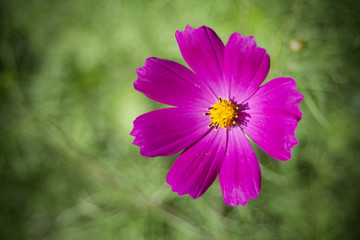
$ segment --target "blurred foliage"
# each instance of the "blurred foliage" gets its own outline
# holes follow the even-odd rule
[[[0,239],[355,239],[359,236],[360,192],[359,134],[360,88],[360,1],[310,0],[285,1],[215,0],[184,1],[164,0],[111,0],[107,1],[81,0],[44,1],[0,0]],[[259,45],[267,49],[272,59],[272,67],[267,80],[281,76],[290,76],[296,79],[300,91],[306,96],[301,106],[304,116],[296,132],[300,144],[294,148],[292,160],[285,162],[274,160],[255,146],[262,170],[262,188],[258,199],[250,201],[246,207],[229,207],[224,204],[218,181],[200,199],[194,200],[187,196],[178,197],[165,182],[166,174],[176,157],[148,159],[140,156],[139,149],[131,144],[132,121],[140,114],[161,107],[133,89],[132,85],[136,78],[135,69],[142,66],[146,58],[154,56],[185,63],[180,54],[174,35],[176,30],[183,30],[187,24],[195,27],[206,25],[212,27],[226,43],[230,34],[236,31],[246,35],[254,35]]]

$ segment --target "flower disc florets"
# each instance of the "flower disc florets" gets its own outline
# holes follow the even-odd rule
[[[238,107],[234,105],[235,104],[230,101],[225,100],[227,99],[221,99],[221,97],[219,97],[219,102],[216,103],[206,110],[210,110],[210,112],[203,114],[206,115],[210,115],[210,119],[211,123],[210,123],[209,127],[214,126],[216,131],[219,126],[225,129],[230,126],[230,125],[235,124],[235,120],[238,116],[237,113]]]

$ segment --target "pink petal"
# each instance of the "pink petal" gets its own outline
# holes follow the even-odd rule
[[[261,171],[255,154],[249,142],[239,127],[235,127],[233,128],[229,128],[228,146],[222,167],[221,168],[219,178],[225,202],[227,205],[236,206],[240,204],[244,206],[246,205],[249,199],[257,198],[261,185]]]
[[[134,128],[130,134],[135,137],[134,144],[140,147],[140,152],[143,156],[150,157],[171,155],[180,151],[191,145],[205,134],[208,130],[209,119],[207,116],[203,116],[203,111],[180,108],[167,108],[150,112],[139,116],[134,122]]]
[[[225,93],[226,87],[225,89],[223,74],[224,49],[224,45],[221,40],[212,29],[204,26],[197,29],[187,26],[184,31],[176,31],[176,38],[183,57],[192,70],[202,79],[207,82],[209,86],[214,92],[217,99],[221,93]]]
[[[143,93],[150,98],[156,101],[173,106],[186,106],[184,107],[201,106],[205,109],[213,104],[214,97],[210,89],[190,70],[182,65],[172,61],[156,58],[148,58],[142,68],[137,69],[138,78],[134,84],[135,89]]]
[[[177,159],[167,175],[167,183],[172,186],[172,191],[176,192],[180,195],[188,194],[193,198],[198,198],[206,191],[216,178],[220,170],[224,156],[226,147],[226,130],[222,129],[214,130],[210,128],[208,134],[183,152]]]
[[[298,143],[298,142],[295,136],[295,130],[298,123],[302,116],[302,114],[298,106],[304,96],[296,90],[296,82],[290,78],[277,78],[267,83],[260,88],[247,102],[249,109],[245,112],[251,116],[247,118],[248,122],[244,124],[243,129],[246,134],[266,152],[271,156],[280,160],[287,160],[291,158],[291,148]]]
[[[235,97],[238,103],[241,103],[250,97],[259,87],[267,76],[270,66],[270,59],[265,49],[258,47],[253,37],[245,37],[238,33],[233,33],[230,37],[225,49],[224,69],[225,77],[229,83],[229,93],[231,97]]]

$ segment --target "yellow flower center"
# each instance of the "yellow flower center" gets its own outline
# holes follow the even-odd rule
[[[227,101],[226,99],[221,99],[221,97],[219,97],[219,102],[216,103],[206,110],[210,110],[210,112],[203,114],[206,115],[210,115],[210,119],[211,123],[210,123],[209,127],[214,126],[216,131],[219,126],[225,129],[230,126],[230,125],[235,124],[235,119],[238,117],[237,114],[238,107],[234,105],[231,101]]]

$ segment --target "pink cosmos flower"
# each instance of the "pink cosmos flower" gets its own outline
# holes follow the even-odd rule
[[[241,204],[245,206],[249,199],[257,198],[261,184],[261,175],[259,163],[248,139],[251,139],[272,157],[281,160],[291,159],[291,150],[298,142],[294,133],[302,114],[298,107],[304,96],[297,91],[295,81],[291,78],[276,78],[261,86],[267,75],[270,67],[270,59],[265,49],[258,47],[253,37],[245,37],[238,33],[231,34],[226,47],[213,30],[204,26],[197,29],[187,26],[184,31],[176,31],[176,38],[183,57],[193,71],[176,62],[157,58],[148,58],[142,68],[137,69],[138,78],[134,84],[135,89],[143,93],[151,99],[174,107],[157,110],[144,114],[136,118],[131,135],[135,137],[133,144],[140,146],[140,153],[145,157],[166,156],[182,151],[167,175],[167,183],[172,186],[172,190],[180,195],[188,194],[194,198],[200,197],[209,187],[218,175],[224,198],[226,204],[234,206]]]

